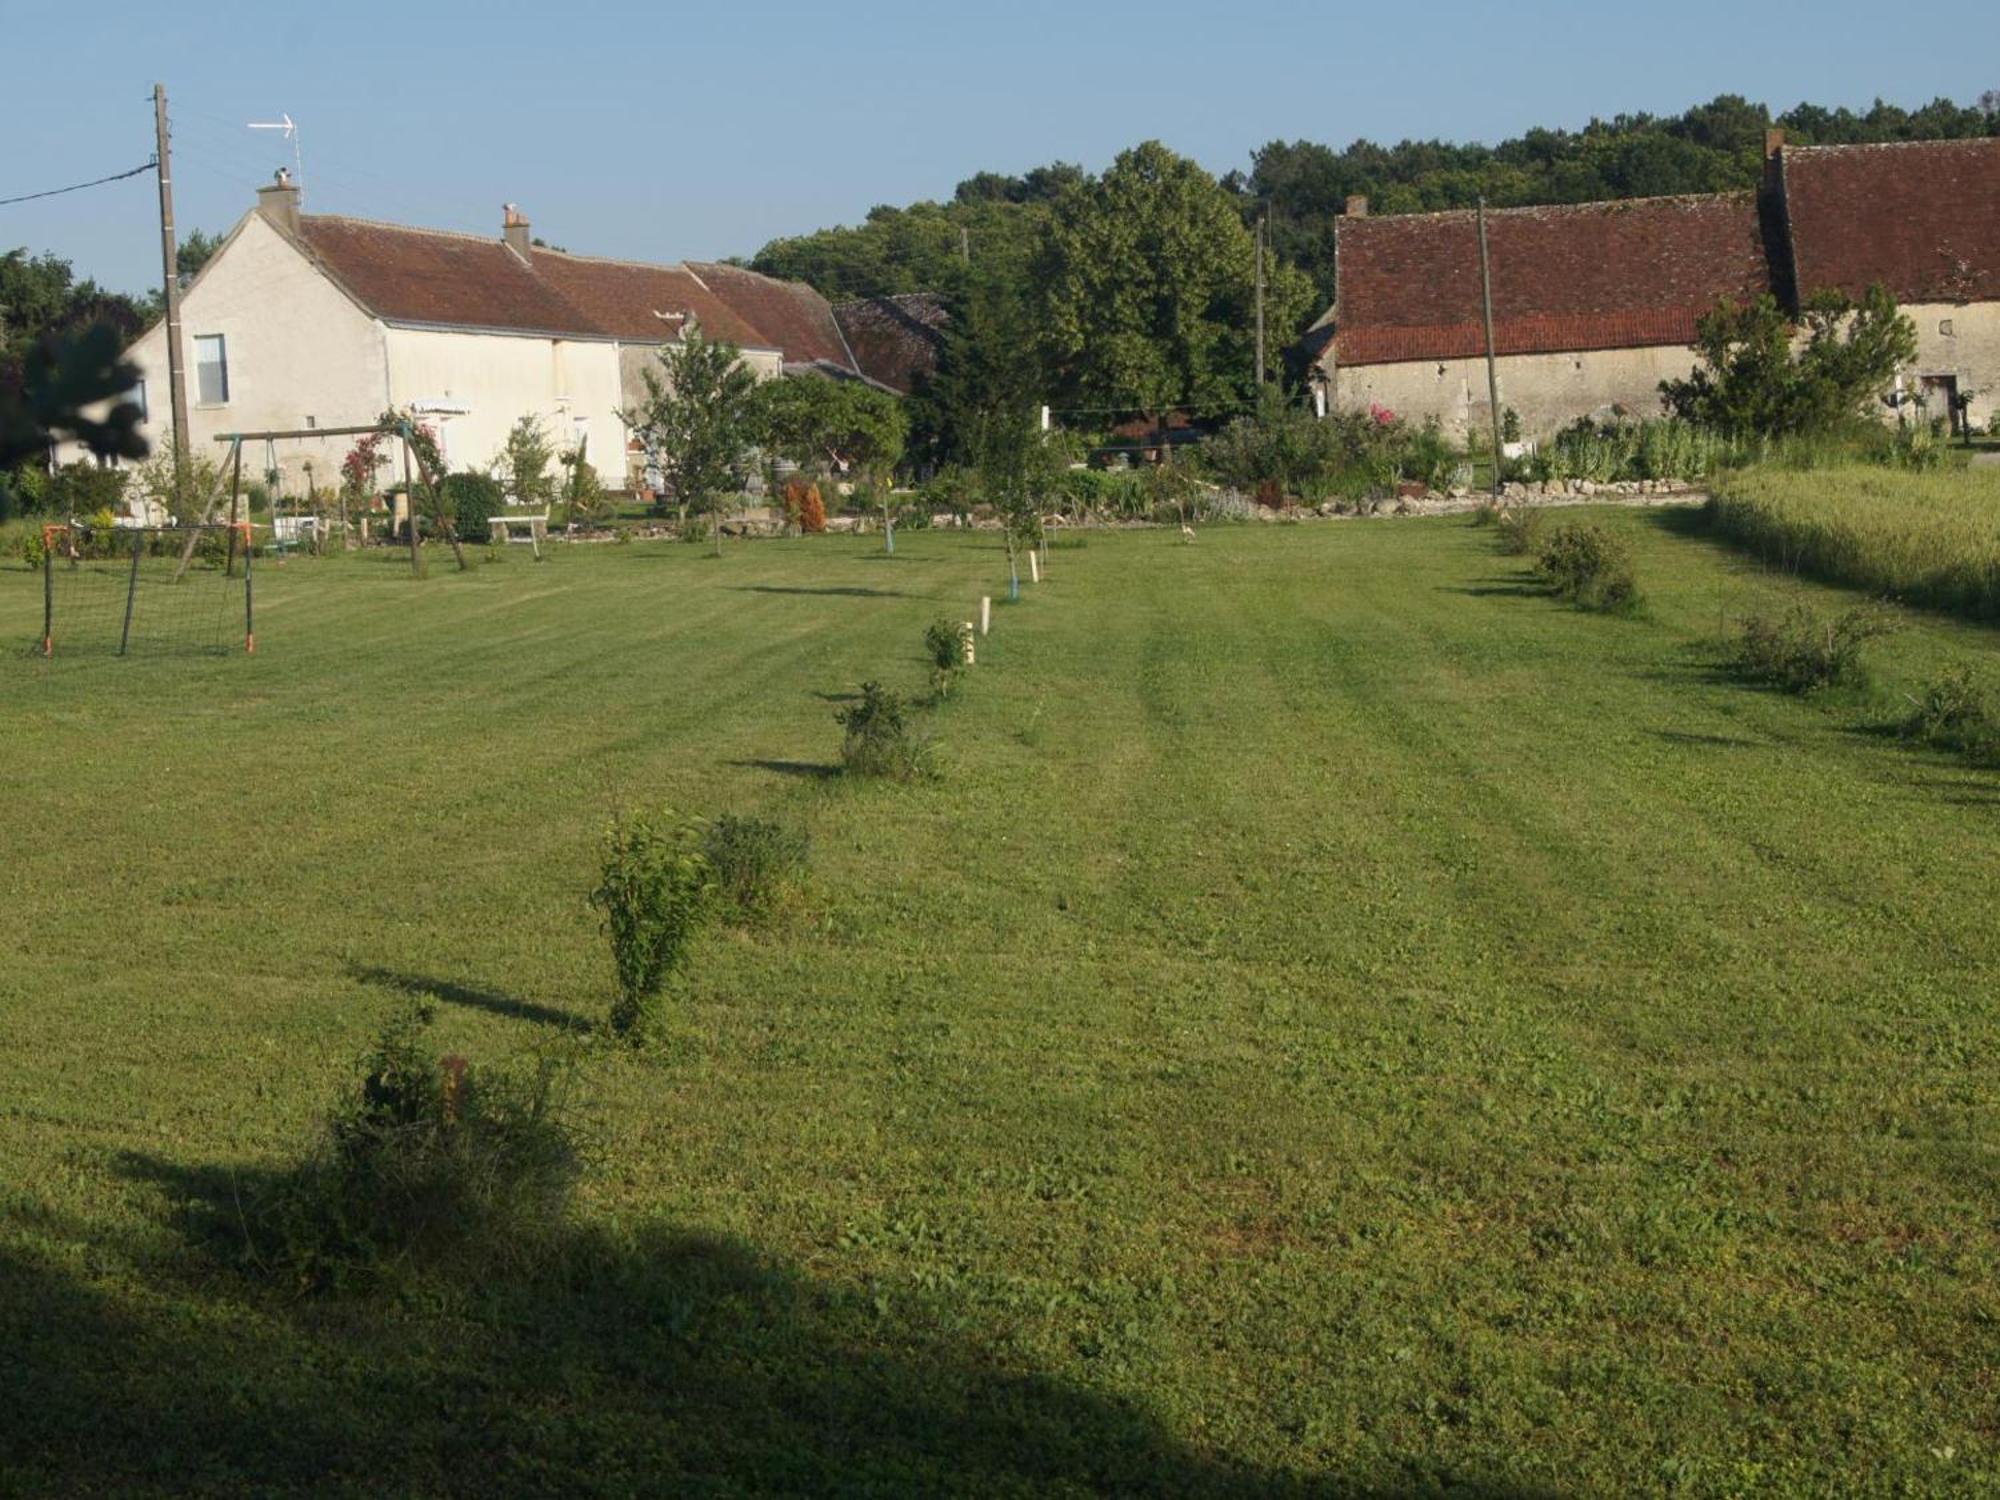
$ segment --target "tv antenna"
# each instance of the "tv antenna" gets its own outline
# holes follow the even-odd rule
[[[301,205],[303,202],[303,180],[302,153],[298,128],[288,113],[282,113],[278,122],[249,122],[246,128],[257,130],[269,130],[278,131],[293,144],[295,160],[293,180],[299,191]]]

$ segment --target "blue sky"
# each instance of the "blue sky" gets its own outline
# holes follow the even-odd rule
[[[1991,4],[1941,0],[1893,15],[1878,3],[1685,0],[1670,6],[1303,3],[1022,3],[961,8],[945,3],[567,3],[248,4],[222,0],[80,9],[33,0],[0,0],[10,66],[0,101],[0,198],[95,177],[144,162],[151,152],[150,84],[166,82],[175,116],[177,209],[182,228],[226,229],[289,152],[243,125],[287,112],[301,125],[308,208],[497,234],[502,201],[519,201],[542,236],[580,252],[664,259],[750,254],[770,237],[858,219],[872,204],[941,195],[978,169],[1017,171],[1057,158],[1100,169],[1121,147],[1155,136],[1222,173],[1269,139],[1489,139],[1626,111],[1674,112],[1725,91],[1789,105],[1972,99],[2000,82]],[[0,246],[53,250],[113,287],[137,290],[158,278],[156,210],[150,176],[0,212]]]

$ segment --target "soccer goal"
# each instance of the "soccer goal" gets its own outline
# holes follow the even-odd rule
[[[218,654],[256,649],[249,525],[98,526],[74,521],[44,528],[44,606],[43,655]]]

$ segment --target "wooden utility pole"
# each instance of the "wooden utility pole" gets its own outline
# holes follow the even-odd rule
[[[1493,491],[1496,500],[1502,496],[1503,488],[1502,466],[1503,458],[1502,419],[1499,401],[1494,325],[1492,283],[1488,242],[1485,199],[1482,194],[1478,200],[1477,222],[1481,272],[1485,342],[1494,464]]]
[[[1256,227],[1256,280],[1255,303],[1256,328],[1255,337],[1256,383],[1261,389],[1266,379],[1265,288],[1265,251],[1267,216],[1260,217]]]
[[[172,427],[176,467],[184,472],[190,460],[190,437],[186,380],[183,360],[177,244],[174,220],[169,137],[165,88],[156,82],[154,93],[156,136],[156,160],[161,222],[166,334]]]

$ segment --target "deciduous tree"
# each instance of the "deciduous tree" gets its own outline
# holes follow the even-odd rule
[[[708,339],[691,327],[680,341],[661,348],[662,372],[644,370],[647,398],[640,406],[621,413],[622,420],[639,437],[652,463],[658,467],[682,515],[698,514],[710,518],[718,557],[721,551],[721,515],[728,497],[734,493],[751,436],[750,403],[756,380],[733,344]]]

